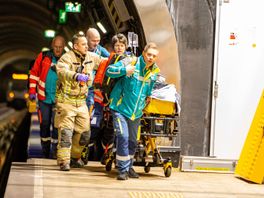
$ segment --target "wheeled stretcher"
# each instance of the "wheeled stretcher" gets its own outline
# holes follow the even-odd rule
[[[177,93],[175,87],[171,85],[161,88],[167,92],[161,96],[161,97],[170,95],[168,93],[172,94],[169,100],[163,99],[159,99],[159,97],[152,97],[149,103],[144,110],[144,114],[141,120],[141,124],[140,129],[138,135],[138,142],[136,150],[135,157],[134,165],[139,166],[144,166],[144,170],[147,174],[149,172],[151,167],[159,166],[163,167],[165,177],[170,177],[172,171],[172,167],[178,167],[180,155],[180,149],[179,120],[179,116],[180,108],[179,103],[180,97],[175,97]],[[115,159],[115,152],[109,152],[105,164],[106,171],[110,171],[112,168],[112,164]],[[159,89],[157,92],[158,94],[163,93]],[[163,144],[160,143],[162,138],[164,142]]]
[[[172,167],[178,166],[179,154],[180,149],[180,145],[172,145],[175,143],[174,139],[179,137],[179,115],[177,111],[177,106],[172,102],[165,101],[154,99],[153,98],[145,109],[144,114],[141,121],[141,126],[140,133],[138,137],[138,143],[135,155],[135,160],[134,165],[144,166],[144,170],[147,174],[149,172],[151,167],[162,166],[166,177],[170,176],[172,171]],[[170,145],[159,145],[159,143],[161,138],[165,139],[165,143]],[[165,147],[166,151],[166,157],[162,155]],[[174,163],[172,162],[172,158],[174,158]],[[175,155],[177,159],[175,159]]]

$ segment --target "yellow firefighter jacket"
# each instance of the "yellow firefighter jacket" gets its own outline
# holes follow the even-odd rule
[[[96,54],[91,52],[87,52],[86,56],[81,55],[79,52],[71,50],[63,55],[59,60],[56,66],[56,70],[58,75],[58,78],[56,92],[56,101],[58,102],[76,105],[76,106],[80,106],[86,103],[86,99],[88,92],[88,87],[92,86],[93,78],[93,70],[97,70],[99,64],[101,60],[100,56]],[[80,72],[89,75],[89,80],[85,84],[81,85],[76,79]]]

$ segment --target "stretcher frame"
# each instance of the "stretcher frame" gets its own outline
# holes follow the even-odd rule
[[[172,171],[172,167],[178,166],[179,162],[180,152],[180,144],[176,145],[166,146],[161,146],[157,145],[157,137],[163,137],[171,139],[179,138],[179,118],[178,114],[172,115],[146,114],[142,117],[140,135],[138,139],[138,143],[135,156],[135,160],[134,165],[143,166],[145,173],[150,172],[150,168],[159,166],[163,167],[165,177],[170,177]],[[165,149],[167,153],[176,154],[177,152],[178,157],[177,162],[173,164],[172,161],[172,156],[168,155],[166,158],[162,153]]]

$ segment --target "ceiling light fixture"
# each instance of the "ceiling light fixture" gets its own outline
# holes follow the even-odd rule
[[[97,25],[104,34],[107,33],[106,29],[104,27],[101,23],[102,22],[98,22],[96,23]]]
[[[53,38],[55,35],[55,31],[51,29],[47,29],[46,31],[45,29],[44,36],[47,38]]]

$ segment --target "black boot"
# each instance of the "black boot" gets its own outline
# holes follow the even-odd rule
[[[128,177],[133,178],[139,178],[139,175],[137,174],[133,168],[129,168],[128,175]]]
[[[52,143],[51,147],[52,153],[52,159],[57,159],[57,145],[59,144],[55,143]]]
[[[50,154],[50,146],[51,142],[49,141],[42,141],[41,139],[41,143],[43,155],[44,158],[49,158]]]
[[[70,171],[70,165],[68,164],[60,164],[60,170],[63,171]]]
[[[81,159],[71,158],[70,165],[71,168],[80,168],[84,167],[84,163]]]
[[[117,176],[117,180],[127,180],[128,178],[128,173],[126,172],[119,172]]]

